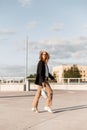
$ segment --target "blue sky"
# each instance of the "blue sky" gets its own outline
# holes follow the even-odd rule
[[[45,50],[49,52],[51,57],[49,62],[49,66],[50,70],[51,71],[53,67],[58,65],[65,64],[76,64],[87,65],[87,0],[0,0],[0,76],[25,76],[26,64],[26,38],[28,35],[29,49],[28,47],[29,52],[28,63],[28,74],[35,73],[36,73],[36,68],[39,56],[39,53],[41,50]]]

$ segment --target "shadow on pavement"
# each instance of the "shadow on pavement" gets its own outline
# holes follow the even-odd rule
[[[87,108],[87,104],[85,105],[81,105],[69,107],[56,109],[53,110],[53,113],[57,113],[67,111],[71,111],[80,109],[84,109]]]
[[[16,96],[18,95],[12,96],[0,96],[0,98],[9,98],[22,97],[31,97],[36,95],[33,94],[31,95],[20,95]]]

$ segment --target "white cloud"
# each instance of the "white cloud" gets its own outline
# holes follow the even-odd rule
[[[87,51],[85,50],[83,51],[82,49],[81,51],[77,51],[75,54],[76,57],[79,57],[80,55],[80,58],[84,59],[84,57],[86,57],[87,55]]]
[[[16,76],[23,77],[25,76],[25,66],[17,65],[9,66],[11,65],[2,65],[4,66],[0,66],[0,76],[9,77],[13,76],[11,77],[18,77]]]
[[[87,29],[87,24],[86,24],[82,27],[85,29]]]
[[[37,41],[29,41],[29,74],[32,73],[36,73],[37,61],[38,63],[39,56],[39,52],[42,50],[46,50],[50,54],[51,58],[49,61],[49,64],[50,70],[55,66],[62,64],[80,64],[87,65],[87,37],[79,36],[81,37],[73,38],[75,39],[61,38],[48,39]],[[23,76],[25,72],[25,67],[23,66],[9,66],[11,67],[5,66],[7,67],[2,67],[0,71],[1,73],[2,71],[3,75],[10,75],[17,76],[15,75],[21,76],[19,75]],[[25,52],[23,48],[22,47],[24,46],[22,46],[20,51],[18,49],[18,52],[23,51],[24,52]],[[19,42],[23,44],[25,42]],[[22,60],[23,62],[23,59],[20,59],[20,61]]]
[[[76,37],[78,38],[70,39],[69,40],[67,39],[62,38],[58,39],[53,39],[43,40],[35,42],[31,42],[30,44],[31,44],[30,50],[31,54],[34,49],[34,53],[37,54],[39,52],[41,51],[39,50],[47,50],[50,54],[51,55],[53,60],[55,61],[54,63],[56,66],[56,63],[77,63],[79,62],[80,64],[82,58],[85,61],[81,63],[84,64],[82,63],[87,64],[87,59],[86,61],[87,57],[87,37]]]
[[[63,29],[64,28],[64,24],[62,23],[54,23],[51,28],[53,31],[58,31]]]
[[[4,29],[0,29],[0,34],[10,35],[16,33],[16,30]]]
[[[27,6],[31,4],[32,0],[19,0],[20,3],[22,7],[23,7]]]
[[[33,21],[29,23],[28,23],[27,27],[28,29],[32,29],[36,27],[38,24],[38,22],[37,21]]]
[[[35,42],[36,41],[31,41],[29,42],[30,46],[29,44],[30,48],[29,47],[31,53],[32,52],[34,51],[36,53],[40,51],[41,50],[48,50],[46,51],[50,52],[51,55],[53,55],[53,57],[58,58],[62,57],[67,59],[67,55],[69,58],[69,56],[71,57],[76,56],[77,58],[77,52],[80,59],[81,55],[80,54],[84,53],[85,58],[87,58],[86,56],[87,48],[87,37],[76,37],[78,38],[70,39],[69,40],[64,38],[59,38],[49,39],[37,41]]]
[[[46,45],[54,45],[52,46],[56,45],[54,46],[62,44],[64,45],[66,42],[69,42],[69,40],[62,38],[53,38],[49,39],[43,40],[38,41],[39,44]]]

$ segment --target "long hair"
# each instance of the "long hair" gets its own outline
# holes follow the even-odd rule
[[[40,51],[40,54],[39,59],[42,60],[43,60],[43,57],[42,56],[44,52],[46,56],[46,59],[50,59],[50,56],[48,52],[46,51]]]

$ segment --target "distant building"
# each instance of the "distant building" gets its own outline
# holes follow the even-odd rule
[[[56,79],[57,78],[60,82],[63,77],[64,79],[64,74],[63,76],[64,70],[66,70],[70,69],[73,65],[69,65],[63,64],[65,65],[61,65],[54,67],[53,66],[52,74],[55,75]],[[82,75],[81,79],[82,77],[83,81],[87,81],[87,66],[80,65],[76,65],[78,68],[80,72],[80,74]]]

